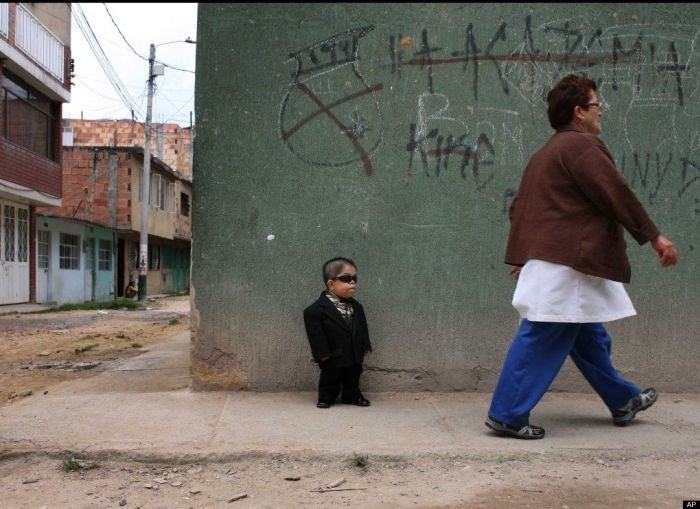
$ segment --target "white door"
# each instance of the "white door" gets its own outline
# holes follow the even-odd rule
[[[37,260],[36,283],[36,303],[45,303],[49,301],[48,288],[50,261],[50,242],[51,238],[50,231],[46,230],[37,230]]]
[[[22,303],[29,301],[29,236],[29,211],[27,207],[7,202],[0,201],[0,304]]]

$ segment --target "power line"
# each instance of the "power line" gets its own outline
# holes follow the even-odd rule
[[[110,19],[126,44],[138,57],[148,62],[148,58],[143,56],[136,51],[131,45],[126,38],[117,24],[107,6],[106,3],[102,3]]]
[[[140,117],[142,113],[139,106],[130,95],[128,90],[119,77],[105,53],[100,44],[79,4],[74,2],[71,11],[76,22],[91,50],[115,90],[128,110],[136,111]]]
[[[119,102],[119,99],[115,99],[111,97],[105,95],[91,87],[87,84],[84,78],[80,77],[76,80],[96,95],[110,101],[115,101]]]
[[[148,61],[148,58],[138,53],[128,41],[113,17],[106,4],[107,3],[102,3],[110,19],[121,36],[124,41],[134,54],[143,60]],[[185,72],[195,74],[195,71],[179,68],[166,63],[159,60],[155,60],[155,61],[167,67],[177,71]]]
[[[181,112],[184,108],[190,105],[191,101],[192,100],[188,100],[184,104],[175,110],[174,112],[170,113],[169,117],[162,123],[166,123],[170,120],[171,120],[175,119],[177,114]],[[171,106],[176,107],[177,107],[175,103],[174,103],[166,96],[162,95],[161,97],[163,97]]]
[[[193,74],[195,74],[195,71],[193,71],[185,69],[178,68],[171,65],[165,63],[161,61],[155,60],[159,63],[171,69],[178,71],[185,72]]]
[[[79,4],[76,4],[77,9],[73,12],[79,14],[76,18],[78,25],[93,53],[104,70],[106,75],[128,109],[141,113],[139,105],[135,102],[113,67],[109,59],[100,44],[90,24],[84,14]]]
[[[113,68],[102,48],[80,5],[76,3],[74,15],[76,22],[89,46],[115,90],[128,110],[132,112],[132,118],[143,117],[143,107],[144,93],[140,95],[138,102],[134,100],[132,96]],[[112,23],[126,45],[138,58],[148,62],[148,59],[135,50],[134,46],[129,42],[124,33],[120,28],[115,18],[110,11],[106,3],[102,3],[104,8]],[[173,70],[195,74],[195,71],[184,69],[153,59],[158,63]],[[186,102],[171,115],[172,117],[188,106]],[[193,42],[189,37],[184,41],[174,41],[161,44],[170,44],[174,42]],[[171,101],[167,101],[170,105],[175,106]],[[156,85],[154,81],[154,90]]]

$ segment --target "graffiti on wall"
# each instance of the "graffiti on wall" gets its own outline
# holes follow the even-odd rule
[[[408,171],[412,172],[415,165],[420,167],[426,176],[440,176],[441,172],[449,171],[449,163],[451,159],[458,159],[460,177],[466,179],[469,171],[479,190],[483,189],[493,177],[493,175],[484,175],[486,167],[494,165],[495,150],[488,133],[493,131],[493,125],[489,123],[484,126],[477,124],[475,130],[479,133],[474,137],[470,136],[470,128],[465,121],[451,115],[449,99],[444,94],[419,94],[416,118],[416,123],[411,123],[409,127],[410,138],[405,148],[409,153]],[[437,127],[428,127],[435,121],[440,121],[443,127],[442,131]],[[430,158],[434,164],[428,163]],[[474,138],[473,144],[469,142]],[[487,128],[478,132],[483,127]]]
[[[381,84],[371,85],[360,72],[359,47],[360,40],[375,28],[368,26],[338,34],[290,55],[290,60],[296,64],[288,91],[282,102],[279,118],[280,136],[291,152],[308,164],[334,167],[343,166],[360,161],[367,176],[372,173],[371,157],[381,143],[383,135],[381,116],[377,94],[383,89]],[[331,128],[324,124],[318,120],[330,120]]]
[[[534,114],[544,116],[546,91],[566,73],[583,73],[596,81],[599,94],[625,147],[615,147],[618,165],[633,187],[643,190],[650,205],[654,205],[663,191],[680,198],[699,189],[700,127],[689,133],[681,131],[679,126],[694,125],[693,119],[700,117],[700,57],[695,49],[700,31],[692,25],[632,24],[597,26],[586,14],[537,24],[530,14],[518,22],[503,22],[492,28],[469,22],[459,31],[419,29],[416,34],[395,33],[376,35],[381,53],[388,52],[388,62],[362,61],[361,40],[375,30],[370,26],[340,33],[290,55],[295,68],[279,114],[280,136],[291,152],[310,165],[340,167],[361,163],[366,175],[372,175],[372,160],[384,138],[380,105],[394,89],[415,89],[414,118],[403,126],[392,126],[394,133],[404,133],[405,140],[391,140],[390,146],[405,149],[406,174],[441,178],[456,175],[479,191],[493,187],[499,165],[520,172],[528,159],[525,136]],[[370,83],[359,70],[361,61],[366,69],[372,65],[385,70],[392,84]],[[459,84],[461,105],[467,97],[467,109],[451,107],[450,93],[454,93],[455,83]],[[649,117],[657,118],[654,140],[649,140]],[[500,191],[506,204],[513,190]]]
[[[396,44],[397,39],[407,40],[406,36],[388,35],[388,44],[391,73],[403,77],[407,68],[425,73],[425,83],[430,93],[439,91],[439,80],[453,80],[455,71],[468,75],[464,85],[469,88],[474,100],[478,101],[482,81],[488,70],[492,72],[486,77],[491,83],[492,73],[499,85],[489,89],[489,95],[500,92],[505,95],[519,93],[527,102],[540,104],[550,86],[556,78],[567,72],[585,72],[600,83],[604,82],[614,91],[631,85],[639,95],[645,85],[650,85],[664,97],[669,97],[683,105],[687,86],[697,87],[697,76],[691,74],[691,60],[698,32],[694,27],[672,27],[649,24],[624,25],[605,28],[594,26],[584,14],[564,21],[544,22],[533,30],[531,16],[526,16],[522,26],[511,26],[503,21],[487,35],[488,44],[478,47],[476,40],[485,40],[472,23],[467,24],[462,41],[454,41],[454,51],[446,45],[432,42],[428,28],[422,29],[419,46],[413,50],[409,44]],[[490,64],[482,68],[481,62]]]

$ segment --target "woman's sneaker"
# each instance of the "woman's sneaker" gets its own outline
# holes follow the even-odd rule
[[[488,415],[485,425],[494,431],[502,435],[522,439],[542,439],[545,435],[545,431],[542,427],[531,425],[527,425],[520,428],[511,426],[496,420],[489,416]]]
[[[656,401],[658,397],[657,391],[653,388],[643,390],[638,396],[631,399],[622,407],[616,410],[612,411],[613,420],[615,425],[620,426],[625,426],[632,421],[637,413],[651,407]]]

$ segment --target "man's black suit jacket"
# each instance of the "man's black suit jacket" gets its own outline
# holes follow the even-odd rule
[[[349,299],[354,309],[352,323],[348,324],[334,305],[326,296],[325,290],[316,301],[304,310],[303,316],[307,335],[311,348],[313,357],[321,368],[337,368],[349,366],[353,364],[362,364],[365,352],[372,351],[365,314],[361,304],[354,299]],[[320,360],[327,357],[326,361]]]

